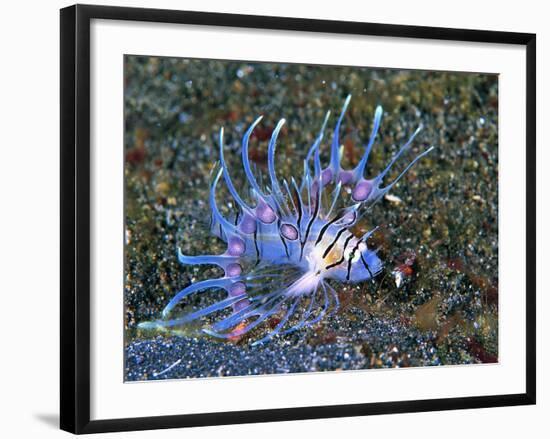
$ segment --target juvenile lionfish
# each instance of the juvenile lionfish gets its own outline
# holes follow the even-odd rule
[[[383,171],[373,178],[365,179],[364,173],[379,127],[383,111],[379,105],[375,111],[371,135],[363,157],[354,169],[346,170],[341,167],[340,127],[351,97],[347,96],[334,130],[329,165],[323,169],[320,158],[320,146],[330,113],[326,115],[320,131],[303,162],[303,175],[298,183],[295,178],[280,181],[275,172],[275,152],[277,139],[285,120],[281,119],[274,129],[269,142],[267,159],[269,186],[260,185],[252,172],[249,160],[249,139],[262,118],[258,117],[247,130],[242,141],[242,163],[250,191],[250,205],[239,193],[234,185],[224,157],[224,133],[222,128],[219,134],[220,165],[212,181],[209,199],[212,218],[212,233],[227,243],[227,250],[221,255],[185,256],[178,248],[178,259],[183,264],[214,264],[225,270],[223,277],[195,282],[177,293],[164,308],[161,320],[141,323],[141,328],[169,328],[183,325],[222,310],[227,310],[216,322],[201,331],[218,338],[232,339],[241,336],[262,324],[267,328],[253,345],[265,342],[280,334],[284,334],[316,324],[330,311],[335,313],[339,306],[338,294],[328,281],[358,283],[372,279],[382,271],[382,263],[375,250],[368,249],[367,240],[377,228],[372,229],[362,236],[355,236],[351,229],[373,204],[380,200],[418,160],[431,151],[431,147],[412,160],[390,184],[383,185],[383,180],[397,160],[410,146],[421,127],[416,130]],[[225,299],[180,317],[169,318],[175,306],[192,293],[211,289],[223,289],[228,293]],[[232,218],[223,217],[216,202],[216,189],[222,176],[229,192],[238,207],[238,213]],[[350,193],[348,205],[339,207],[345,192]]]

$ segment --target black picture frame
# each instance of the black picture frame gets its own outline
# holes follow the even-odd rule
[[[76,434],[151,429],[338,417],[536,404],[536,342],[535,338],[536,250],[535,222],[536,212],[536,151],[536,38],[534,34],[336,21],[150,9],[81,5],[74,5],[61,10],[60,30],[61,138],[61,273],[61,349],[60,428]],[[515,394],[406,401],[276,409],[218,413],[188,414],[121,419],[90,420],[90,133],[90,23],[92,19],[121,20],[299,31],[456,41],[512,44],[526,46],[526,155],[527,159],[526,238],[526,367],[526,392]]]

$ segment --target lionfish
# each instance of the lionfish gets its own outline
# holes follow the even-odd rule
[[[286,119],[280,120],[273,131],[268,146],[267,158],[269,185],[260,184],[252,171],[249,159],[249,140],[263,116],[258,117],[247,130],[242,141],[242,163],[249,188],[251,203],[247,202],[236,189],[224,157],[224,132],[222,127],[219,134],[220,163],[211,184],[209,198],[213,234],[228,244],[224,254],[192,256],[184,255],[178,247],[178,259],[183,265],[210,264],[220,266],[225,273],[222,277],[193,283],[177,293],[162,310],[162,319],[140,323],[140,328],[171,328],[187,324],[220,311],[227,311],[202,332],[221,339],[236,339],[263,324],[267,331],[259,331],[264,336],[251,344],[265,343],[274,337],[317,324],[328,314],[334,314],[339,308],[339,297],[329,280],[354,284],[372,279],[382,271],[382,263],[375,250],[368,248],[367,240],[377,228],[370,230],[362,236],[356,236],[351,230],[370,207],[382,198],[418,160],[431,151],[431,147],[414,158],[394,180],[384,185],[383,180],[396,162],[409,147],[422,127],[418,128],[395,155],[385,169],[372,179],[365,178],[364,173],[381,121],[383,111],[380,105],[375,110],[372,129],[364,155],[354,169],[343,169],[341,164],[340,127],[351,98],[348,94],[334,129],[328,166],[322,168],[319,150],[331,111],[326,114],[320,131],[303,162],[303,174],[300,181],[279,179],[275,169],[275,154],[277,139]],[[225,299],[179,317],[170,317],[176,305],[193,293],[221,288],[227,292]],[[229,193],[239,208],[232,219],[221,214],[216,201],[216,190],[222,176]],[[339,207],[344,194],[348,194],[348,205]]]

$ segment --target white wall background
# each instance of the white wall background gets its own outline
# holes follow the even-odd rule
[[[3,437],[60,437],[67,434],[58,431],[58,378],[59,194],[59,120],[58,115],[59,9],[71,2],[30,0],[3,4],[0,21],[0,312],[2,317],[0,329],[0,431]],[[537,33],[538,117],[538,314],[538,406],[293,422],[115,434],[107,437],[208,438],[226,437],[269,438],[310,436],[325,438],[342,436],[361,437],[433,437],[456,438],[545,436],[548,424],[544,415],[550,414],[550,380],[545,379],[544,368],[548,366],[548,343],[550,326],[544,320],[550,302],[543,297],[549,283],[544,273],[550,258],[546,253],[550,247],[550,234],[544,230],[544,223],[550,220],[550,203],[544,203],[550,193],[550,175],[542,175],[546,165],[550,166],[550,152],[542,150],[548,139],[544,123],[549,117],[550,88],[544,79],[550,76],[550,30],[545,2],[530,0],[518,2],[463,0],[453,2],[396,0],[389,2],[363,2],[355,0],[279,1],[216,0],[94,1],[88,3],[332,19],[527,32]]]

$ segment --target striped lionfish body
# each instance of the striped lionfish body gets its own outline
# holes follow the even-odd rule
[[[178,251],[179,261],[183,264],[214,264],[225,270],[222,277],[193,283],[177,293],[163,309],[162,319],[139,324],[143,328],[169,328],[183,325],[221,311],[226,311],[216,322],[201,331],[215,337],[230,339],[240,336],[258,327],[268,328],[254,344],[266,342],[275,336],[313,325],[321,320],[329,311],[335,313],[339,305],[338,295],[329,281],[357,283],[372,279],[382,271],[382,263],[375,251],[368,248],[367,241],[376,228],[361,236],[355,236],[351,229],[373,204],[380,200],[415,163],[432,149],[432,147],[415,157],[393,181],[384,184],[383,179],[401,155],[408,149],[421,128],[419,127],[381,173],[370,179],[365,178],[364,171],[380,125],[383,110],[380,106],[376,108],[371,135],[363,157],[354,169],[346,170],[341,167],[340,127],[351,97],[347,96],[334,130],[328,167],[321,167],[320,146],[330,113],[327,114],[319,134],[308,152],[303,164],[303,174],[300,179],[280,180],[275,171],[275,153],[277,138],[285,120],[279,121],[272,134],[268,147],[268,187],[259,184],[251,169],[248,152],[249,139],[262,117],[257,118],[244,135],[242,142],[242,163],[251,195],[245,200],[235,187],[224,157],[224,136],[222,127],[219,137],[220,159],[221,164],[212,181],[209,198],[212,217],[212,232],[227,243],[227,250],[221,255],[187,256]],[[204,292],[211,289],[224,289],[227,293],[226,298],[206,307],[179,317],[172,317],[175,306],[192,293]],[[224,217],[217,206],[216,191],[222,177],[239,210],[233,219]],[[346,192],[350,194],[346,206],[342,201]]]

